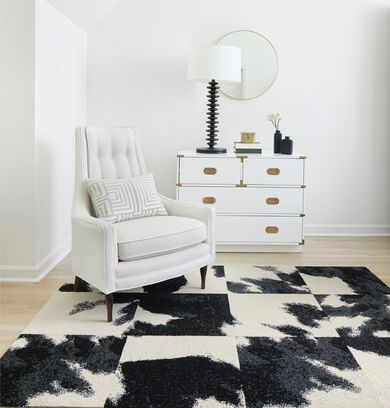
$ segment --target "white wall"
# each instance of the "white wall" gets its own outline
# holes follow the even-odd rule
[[[37,261],[41,261],[44,257],[57,252],[63,253],[64,248],[68,248],[71,235],[70,215],[74,186],[74,129],[86,122],[86,33],[79,28],[51,5],[44,0],[36,0],[36,86],[35,101],[36,175],[36,240]]]
[[[2,117],[1,228],[1,280],[37,280],[44,275],[70,251],[70,216],[74,182],[74,128],[85,122],[86,98],[86,33],[79,28],[44,0],[27,1],[21,0],[2,0],[2,10]]]
[[[267,151],[272,149],[272,127],[263,119],[269,112],[280,111],[283,117],[281,130],[294,138],[295,151],[307,154],[307,231],[313,233],[390,233],[390,166],[388,158],[390,151],[390,6],[388,0],[330,0],[322,2],[310,0],[241,0],[186,1],[180,0],[123,0],[88,34],[88,63],[87,118],[90,125],[136,125],[142,138],[148,169],[154,173],[161,192],[174,197],[175,187],[175,155],[177,150],[204,144],[206,91],[204,86],[186,81],[186,60],[189,46],[214,43],[226,33],[239,29],[251,29],[264,35],[274,44],[279,57],[280,71],[274,86],[261,97],[247,101],[238,101],[222,96],[220,101],[221,145],[231,146],[242,130],[255,130]]]
[[[35,37],[34,2],[28,2],[21,0],[1,0],[0,22],[1,30],[1,103],[0,107],[1,121],[1,163],[0,180],[1,184],[0,213],[0,245],[1,265],[35,265],[34,230],[35,197],[34,188],[34,168],[35,164],[34,151],[34,43]]]

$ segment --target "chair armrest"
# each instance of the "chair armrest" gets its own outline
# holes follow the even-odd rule
[[[115,291],[115,271],[118,263],[116,230],[112,224],[96,218],[84,213],[72,214],[72,265],[74,274],[78,276],[100,290],[107,294]]]
[[[206,224],[207,234],[207,241],[211,248],[211,252],[212,262],[214,262],[215,254],[215,217],[216,219],[215,210],[213,207],[200,204],[196,204],[192,203],[179,201],[160,195],[164,206],[166,209],[169,215],[185,217],[192,218],[196,219]]]

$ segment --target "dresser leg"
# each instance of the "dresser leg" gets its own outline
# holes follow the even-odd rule
[[[105,299],[107,311],[107,322],[112,322],[112,318],[113,302],[113,294],[107,294],[109,295],[105,295]]]
[[[200,268],[201,282],[201,289],[205,289],[205,285],[207,269],[207,265],[205,266],[204,266]]]

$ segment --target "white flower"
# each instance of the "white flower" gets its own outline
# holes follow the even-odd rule
[[[266,120],[271,121],[271,122],[277,131],[279,129],[279,125],[281,118],[281,117],[280,113],[276,113],[274,114],[269,114],[266,118]]]

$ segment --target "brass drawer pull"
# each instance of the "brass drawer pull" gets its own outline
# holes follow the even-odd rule
[[[275,197],[269,197],[266,199],[266,203],[269,205],[278,205],[279,203],[279,198]]]
[[[216,198],[214,197],[203,197],[202,202],[205,204],[215,204],[216,202]]]
[[[215,168],[209,167],[207,167],[203,169],[203,173],[207,175],[215,175],[217,173],[217,169]]]
[[[265,233],[271,234],[275,234],[279,232],[279,228],[276,226],[267,226],[265,230],[267,232]]]
[[[268,168],[267,170],[267,174],[270,175],[279,175],[280,173],[280,169],[278,168]]]

